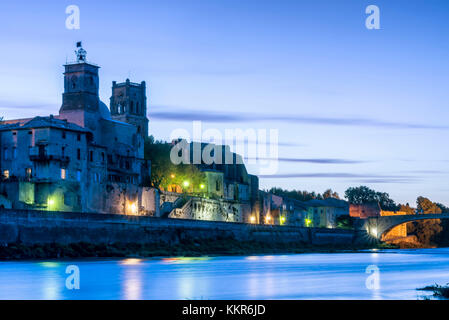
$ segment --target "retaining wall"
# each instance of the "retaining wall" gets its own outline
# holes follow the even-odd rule
[[[58,243],[65,244],[81,242],[98,243],[157,243],[161,242],[170,243],[178,243],[184,239],[195,239],[212,240],[230,238],[242,241],[282,242],[283,243],[298,242],[306,244],[322,245],[363,244],[367,240],[366,232],[345,230],[278,226],[257,225],[238,223],[205,221],[178,219],[168,219],[140,216],[130,216],[107,214],[55,212],[8,209],[0,209],[0,244],[19,242],[26,244],[47,243]]]

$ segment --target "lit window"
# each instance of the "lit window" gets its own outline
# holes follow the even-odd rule
[[[32,169],[30,168],[26,168],[26,174],[27,178],[31,178],[32,173]]]
[[[66,169],[65,168],[61,168],[61,179],[64,180],[66,179]]]
[[[9,170],[5,170],[4,169],[3,174],[4,179],[9,179],[10,175]]]

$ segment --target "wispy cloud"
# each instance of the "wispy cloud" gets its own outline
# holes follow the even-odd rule
[[[303,158],[280,158],[276,159],[266,158],[250,158],[247,160],[252,160],[273,161],[287,162],[296,163],[301,163],[322,164],[358,164],[365,163],[368,161],[351,160],[345,159],[323,158],[309,158],[311,159]]]
[[[349,180],[353,182],[364,183],[409,183],[421,181],[420,177],[410,176],[381,175],[369,174],[340,173],[284,173],[286,174],[265,175],[261,175],[260,178],[269,179],[292,178],[308,178],[313,179],[317,178],[336,179],[342,179]]]
[[[214,123],[227,123],[271,121],[321,125],[344,126],[379,127],[395,129],[428,129],[449,130],[449,125],[437,125],[418,123],[413,123],[390,121],[356,117],[341,118],[337,117],[327,117],[286,114],[266,114],[232,113],[228,112],[224,113],[210,112],[202,110],[197,110],[175,109],[168,107],[159,107],[149,115],[152,119],[176,121],[200,121]],[[171,111],[157,111],[157,109],[161,110],[163,109]]]

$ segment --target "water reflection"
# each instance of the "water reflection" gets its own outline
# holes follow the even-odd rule
[[[144,278],[143,280],[144,273],[142,272],[141,261],[140,259],[126,259],[118,263],[123,266],[124,266],[122,270],[123,274],[123,278],[122,282],[123,284],[122,295],[122,299],[127,300],[143,300],[142,290],[144,283]]]
[[[415,291],[418,288],[437,283],[444,285],[449,281],[449,249],[432,249],[407,251],[401,250],[373,251],[364,253],[312,254],[273,256],[149,259],[126,259],[111,261],[79,261],[67,263],[51,262],[0,262],[0,299],[195,299],[403,299],[416,299],[423,296],[428,296],[427,292]],[[66,276],[65,269],[70,263],[79,266],[81,274],[81,290],[66,290],[65,285]],[[367,278],[374,273],[366,273],[369,266],[379,267],[379,287],[367,288]]]

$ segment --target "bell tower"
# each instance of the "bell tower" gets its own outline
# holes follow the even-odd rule
[[[76,53],[77,61],[64,65],[65,69],[64,76],[64,85],[63,102],[60,111],[60,113],[73,110],[83,110],[93,112],[97,112],[99,109],[99,83],[98,66],[87,62],[86,57],[87,52],[82,47],[82,43],[78,41]]]
[[[146,88],[145,80],[140,83],[133,83],[128,79],[123,83],[117,83],[115,80],[112,85],[112,95],[110,101],[110,110],[112,119],[131,124],[137,127],[137,132],[144,138],[148,136],[148,123],[149,121],[147,117]]]
[[[99,85],[99,73],[98,75],[99,66],[86,61],[86,52],[82,47],[81,42],[77,42],[76,61],[64,65],[65,69],[64,76],[64,89],[62,105],[59,111],[59,119],[65,119],[68,121],[90,130],[94,133],[94,140],[100,141],[101,137],[101,129],[98,123],[102,117],[100,112]]]

